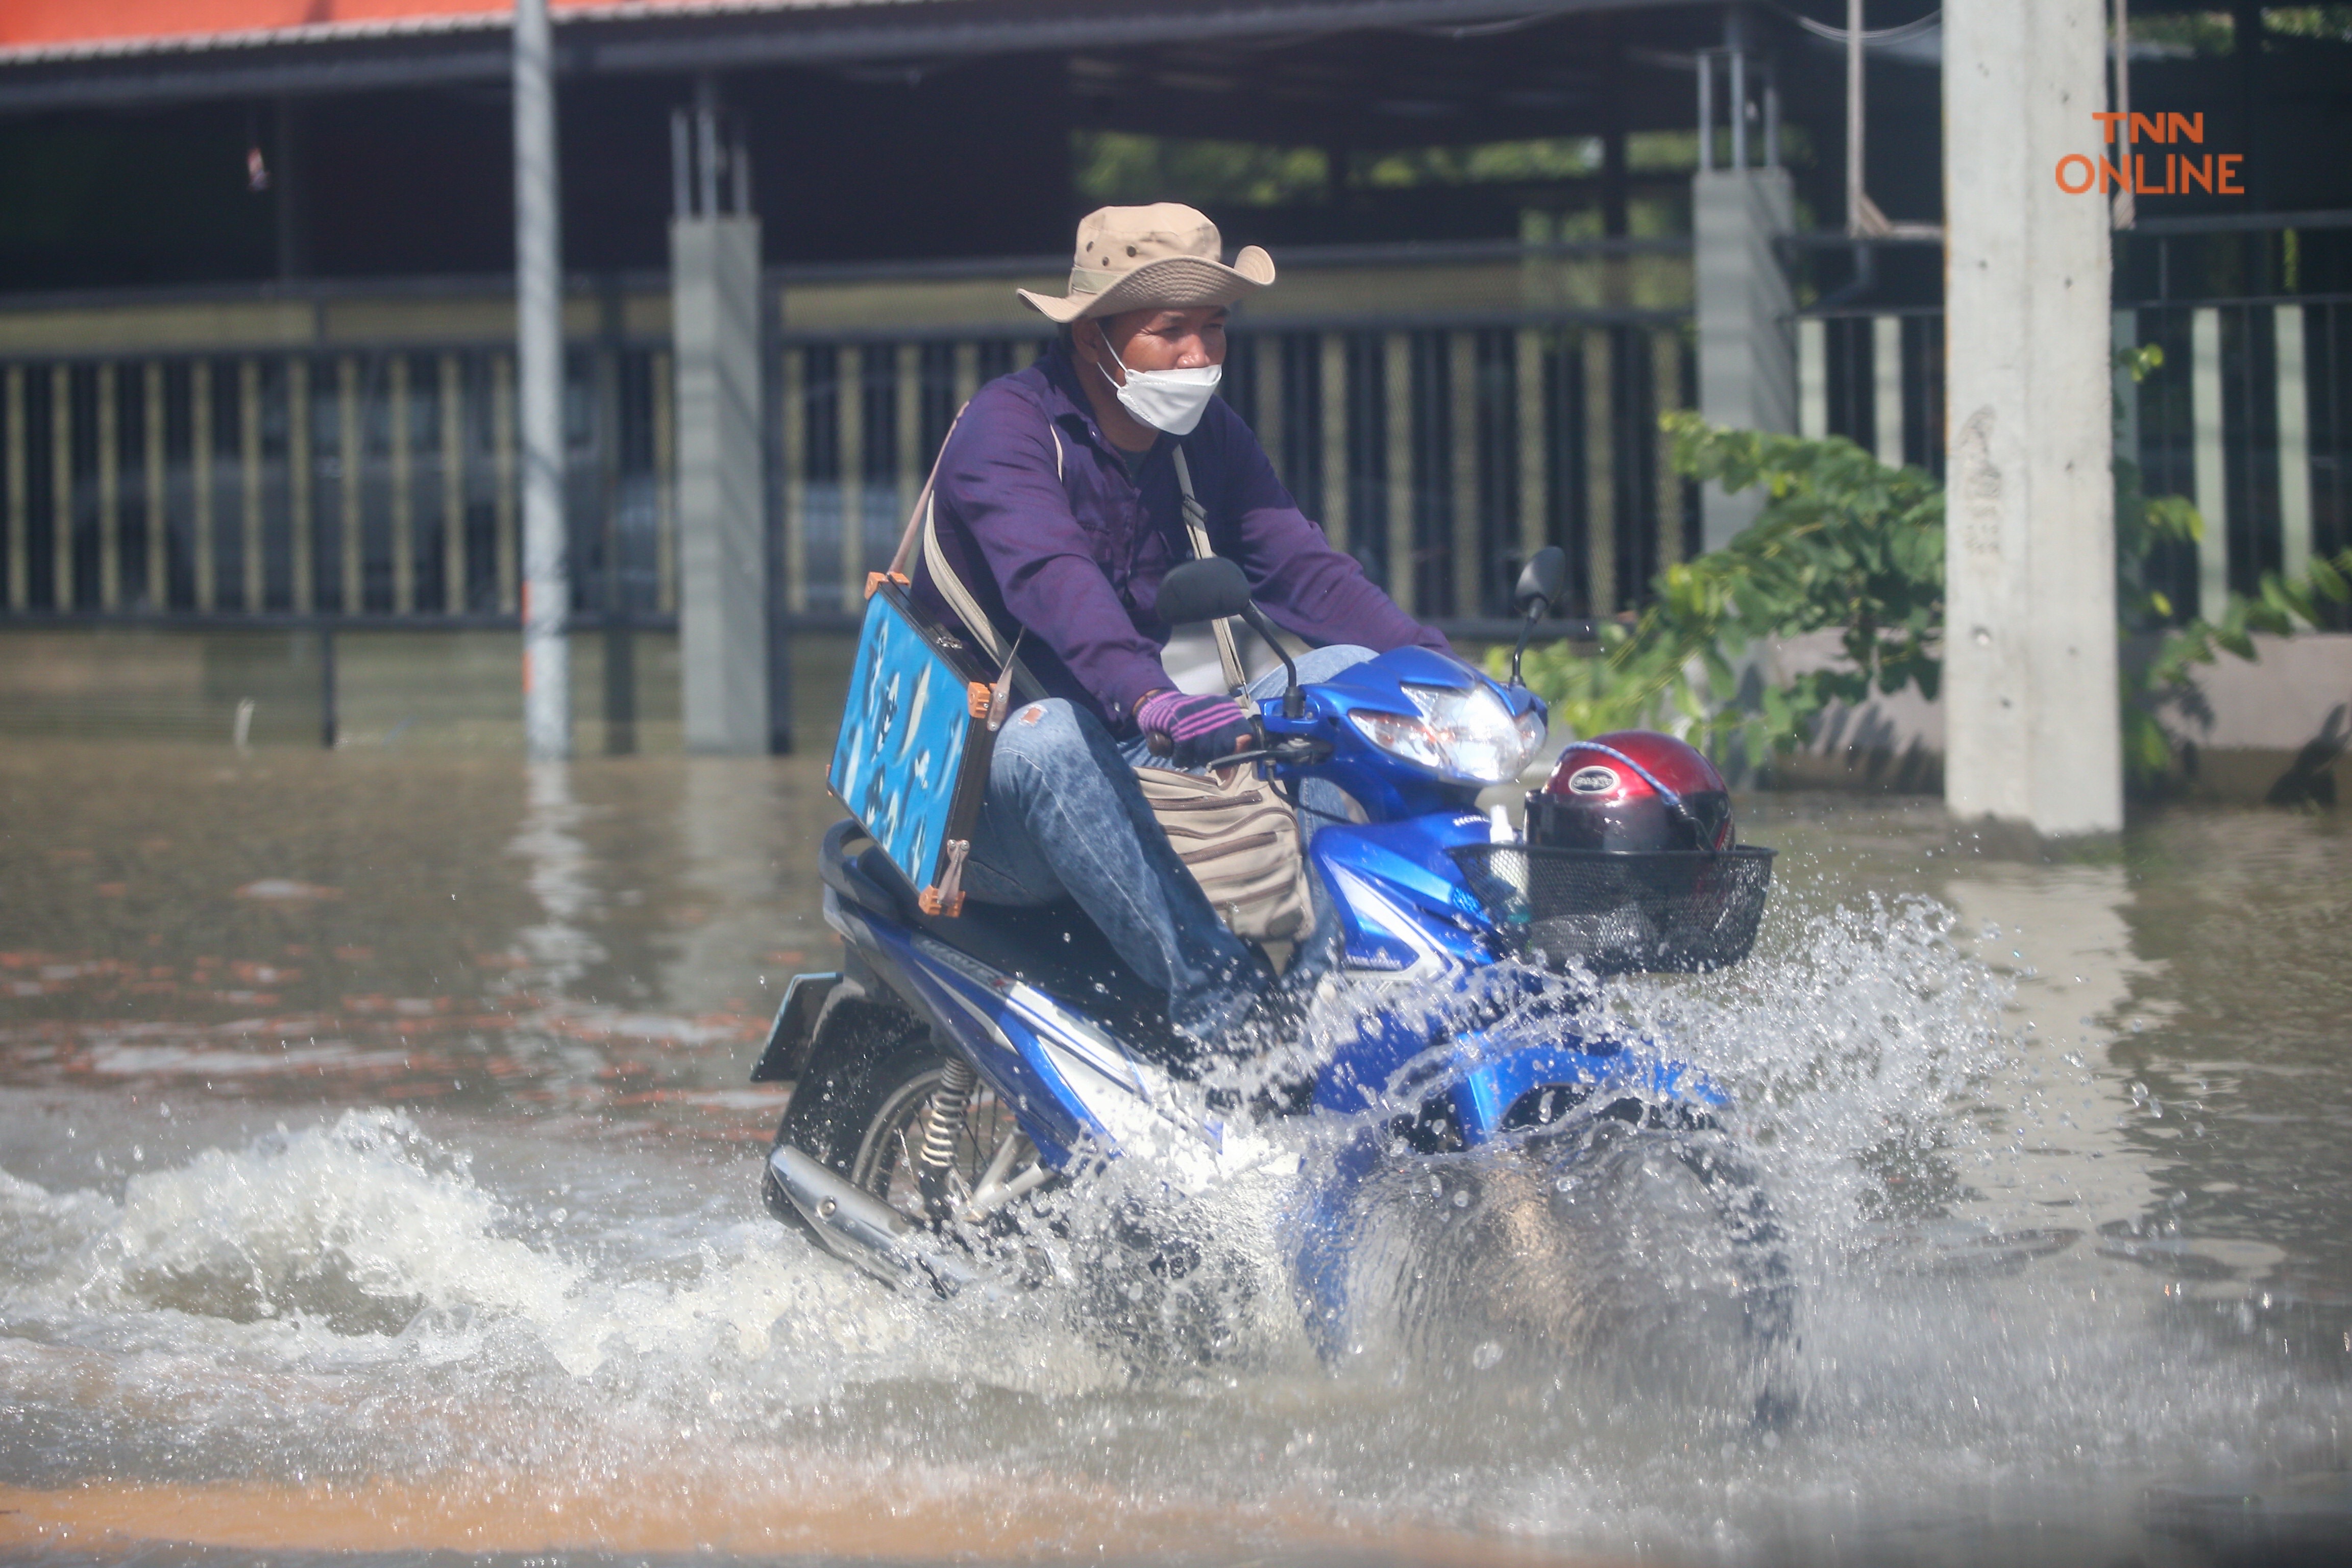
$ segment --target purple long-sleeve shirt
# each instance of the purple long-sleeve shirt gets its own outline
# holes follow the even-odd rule
[[[1414,644],[1449,652],[1444,636],[1407,616],[1307,519],[1280,481],[1255,435],[1223,399],[1213,399],[1200,425],[1186,437],[1161,437],[1133,478],[1098,427],[1067,355],[1056,349],[1033,366],[987,384],[972,399],[943,450],[934,499],[940,547],[958,575],[1009,641],[1022,627],[1021,659],[1049,693],[1085,705],[1117,734],[1132,733],[1134,708],[1150,691],[1171,685],[1160,656],[1171,631],[1154,614],[1160,584],[1169,569],[1191,558],[1171,449],[1182,447],[1214,552],[1244,568],[1256,601],[1276,623],[1312,644],[1354,643],[1381,651]],[[919,565],[914,591],[918,603],[950,625],[955,619]]]

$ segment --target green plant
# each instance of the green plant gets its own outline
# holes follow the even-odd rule
[[[1931,700],[1939,691],[1944,567],[1944,490],[1918,468],[1888,467],[1844,438],[1810,439],[1708,426],[1691,411],[1663,416],[1676,472],[1736,491],[1760,487],[1766,501],[1757,521],[1725,547],[1660,573],[1650,605],[1633,620],[1603,624],[1596,651],[1560,643],[1529,652],[1527,681],[1550,702],[1555,716],[1581,735],[1640,726],[1673,730],[1717,757],[1759,763],[1804,744],[1824,709],[1915,686]],[[2266,574],[2256,597],[2232,596],[2219,616],[2168,627],[2175,609],[2155,576],[2163,547],[2199,541],[2202,520],[2184,498],[2147,496],[2136,464],[2116,458],[2115,489],[2118,633],[2160,632],[2153,658],[2124,662],[2119,694],[2127,773],[2136,785],[2148,787],[2174,767],[2176,748],[2158,713],[2184,691],[2194,668],[2229,655],[2255,659],[2253,635],[2319,625],[2321,602],[2352,599],[2352,552],[2315,562],[2294,582]],[[1836,628],[1843,662],[1769,686],[1751,678],[1743,690],[1738,660],[1752,643]],[[2117,366],[2140,380],[2162,366],[2161,351],[2150,346],[2120,352]]]
[[[2321,602],[2352,603],[2352,549],[2334,558],[2315,557],[2303,575],[2290,582],[2273,573],[2262,576],[2258,597],[2231,595],[2219,621],[2197,618],[2166,635],[2148,661],[2136,669],[2127,661],[2122,672],[2124,742],[2127,776],[2143,788],[2152,786],[2171,771],[2176,760],[2176,743],[2160,721],[2159,710],[2188,693],[2195,668],[2215,664],[2224,652],[2252,663],[2259,660],[2254,634],[2285,635],[2321,624]]]
[[[2202,537],[2202,521],[2192,503],[2181,496],[2147,496],[2137,463],[2119,455],[2113,460],[2115,534],[2118,622],[2126,632],[2154,630],[2170,624],[2175,614],[2173,604],[2152,578],[2166,544],[2194,544]],[[2165,358],[2159,345],[2147,344],[2115,351],[2115,365],[2137,384],[2161,369]]]
[[[2146,495],[2139,468],[2131,458],[2117,457],[2114,462],[2118,620],[2123,633],[2158,633],[2154,653],[2144,660],[2124,659],[2119,670],[2122,740],[2127,778],[2138,790],[2154,790],[2176,765],[2177,745],[2161,721],[2161,710],[2186,695],[2195,668],[2215,664],[2224,652],[2252,662],[2259,659],[2254,633],[2285,634],[2321,625],[2320,601],[2346,602],[2352,590],[2352,551],[2336,559],[2315,558],[2301,575],[2291,581],[2271,573],[2261,577],[2256,598],[2231,594],[2217,620],[2202,616],[2171,626],[2176,607],[2152,579],[2164,545],[2198,543],[2203,536],[2203,519],[2184,497]],[[2160,346],[2144,345],[2116,352],[2116,365],[2138,383],[2159,370],[2165,362]]]
[[[1580,734],[1644,726],[1670,728],[1712,752],[1759,759],[1799,744],[1825,707],[1916,684],[1932,698],[1941,671],[1933,646],[1942,616],[1943,493],[1918,469],[1888,468],[1844,438],[1818,440],[1710,427],[1690,412],[1663,417],[1677,471],[1738,490],[1760,485],[1768,499],[1759,520],[1725,548],[1664,569],[1654,582],[1654,599],[1632,624],[1604,624],[1597,656],[1561,644],[1532,651],[1527,661],[1528,681]],[[1785,686],[1760,686],[1741,702],[1735,662],[1752,642],[1829,628],[1840,630],[1844,666],[1802,672]]]

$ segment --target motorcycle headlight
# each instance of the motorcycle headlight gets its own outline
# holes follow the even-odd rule
[[[1402,689],[1420,711],[1418,718],[1362,710],[1350,715],[1351,721],[1368,742],[1388,753],[1450,777],[1484,784],[1504,784],[1515,778],[1543,742],[1544,721],[1535,709],[1516,718],[1490,687],[1481,684],[1467,689],[1407,685]]]

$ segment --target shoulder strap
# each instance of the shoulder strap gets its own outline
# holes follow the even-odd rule
[[[909,517],[889,566],[889,574],[903,582],[913,559],[919,531],[928,529],[937,477],[943,461],[945,450],[969,405],[968,401],[956,413],[935,457],[934,463],[917,497]]]
[[[935,485],[947,445],[969,404],[958,411],[918,499],[890,567],[891,574],[904,583],[919,541],[924,568],[945,602],[1002,671],[992,710],[992,730],[1000,720],[1009,694],[1027,702],[1045,694],[1042,687],[1017,659],[1017,644],[1007,645],[992,622],[961,579],[938,542],[935,523]],[[1059,440],[1055,436],[1057,473],[1061,457]]]
[[[1214,554],[1207,531],[1205,510],[1195,496],[1183,447],[1173,446],[1171,455],[1180,490],[1182,515],[1193,553],[1197,559],[1209,559]],[[1247,677],[1238,651],[1230,619],[1224,617],[1212,622],[1212,630],[1229,691],[1237,695],[1247,684]]]

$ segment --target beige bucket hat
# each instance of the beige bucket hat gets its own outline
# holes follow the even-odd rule
[[[1229,304],[1275,281],[1276,268],[1266,251],[1254,245],[1242,249],[1232,267],[1223,264],[1221,237],[1215,225],[1198,210],[1180,204],[1099,208],[1080,221],[1067,296],[1060,298],[1017,289],[1018,297],[1052,321],[1063,323],[1142,309],[1192,308]]]

